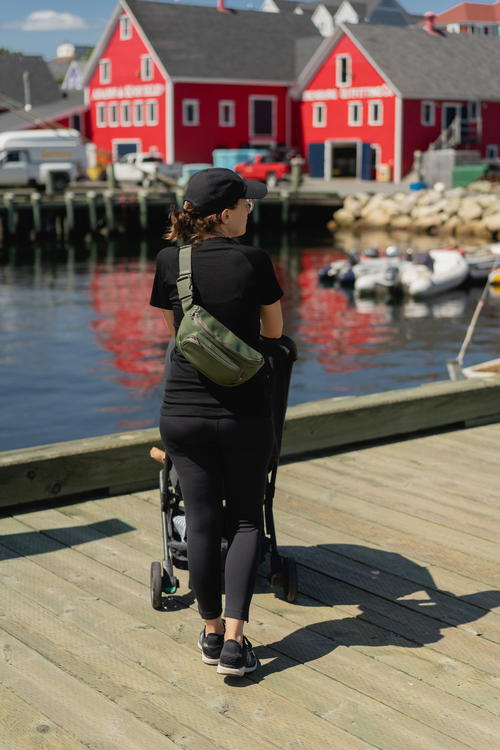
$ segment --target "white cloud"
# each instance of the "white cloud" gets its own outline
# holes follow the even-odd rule
[[[24,20],[7,22],[1,25],[4,28],[20,29],[24,31],[33,31],[37,32],[82,29],[89,28],[84,19],[79,16],[69,13],[62,13],[51,10],[41,10],[30,13]]]

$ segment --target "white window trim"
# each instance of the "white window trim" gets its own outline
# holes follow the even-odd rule
[[[319,128],[326,127],[327,121],[327,108],[325,102],[314,102],[312,109],[312,127]],[[317,117],[319,112],[323,113],[322,114],[322,118]]]
[[[336,85],[338,88],[347,87],[351,86],[352,80],[352,62],[351,55],[347,54],[336,55]],[[344,82],[341,81],[341,71],[342,67],[341,60],[347,60],[347,80]]]
[[[144,126],[144,102],[141,100],[134,100],[132,103],[132,121],[134,126]],[[139,119],[137,116],[137,109],[136,109],[139,104],[141,107],[141,116]]]
[[[423,100],[421,103],[421,126],[434,126],[436,119],[436,111],[435,102],[431,101]],[[431,117],[428,123],[425,120],[425,109],[426,105],[430,105]]]
[[[108,127],[119,127],[119,102],[108,102]],[[111,116],[112,107],[116,107],[116,119],[114,122]]]
[[[122,126],[129,126],[132,124],[131,111],[131,101],[120,101],[120,122]],[[128,106],[128,110],[129,114],[128,120],[125,120],[124,115],[125,106]]]
[[[111,59],[104,58],[99,61],[99,80],[100,84],[107,84],[111,82]],[[107,77],[104,73],[104,70],[107,70]]]
[[[219,127],[235,127],[235,104],[234,100],[219,100]],[[228,121],[226,122],[223,121],[223,117],[224,107],[229,107],[229,112],[230,116]]]
[[[348,125],[352,127],[359,127],[363,125],[363,105],[362,101],[348,101]],[[354,108],[356,105],[359,109],[359,116],[360,114],[359,120],[355,121],[353,117]]]
[[[145,121],[147,126],[154,126],[158,124],[158,99],[150,99],[145,101]],[[153,118],[150,117],[149,108],[152,104],[154,105],[155,117]]]
[[[190,127],[195,127],[199,126],[200,119],[199,110],[199,99],[182,99],[182,122],[183,126]],[[193,106],[193,111],[194,117],[193,121],[188,121],[187,114],[187,109],[189,106]]]
[[[153,60],[150,54],[142,54],[141,57],[141,81],[149,81],[153,79],[154,75],[153,64]],[[149,59],[150,75],[146,77],[146,66]]]
[[[382,126],[384,117],[383,106],[383,100],[371,100],[368,104],[368,124],[374,126]],[[373,105],[378,105],[379,111],[379,119],[374,119],[373,114]]]
[[[107,127],[107,107],[106,103],[101,102],[96,104],[96,127],[102,128]],[[101,113],[102,115],[102,121],[101,118]]]
[[[489,160],[497,160],[499,156],[499,148],[498,144],[487,144],[486,147],[485,154],[485,158]]]
[[[277,124],[277,97],[274,95],[251,95],[249,98],[249,137],[257,140],[273,142],[276,138]],[[253,109],[253,101],[263,101],[261,100],[271,101],[272,133],[268,135],[257,134],[254,132]]]
[[[128,40],[132,38],[132,29],[131,20],[129,16],[125,15],[120,17],[120,41],[124,41]],[[125,29],[127,29],[127,33],[125,33]]]

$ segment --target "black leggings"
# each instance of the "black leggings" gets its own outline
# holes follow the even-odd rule
[[[192,586],[198,602],[199,611],[203,619],[215,619],[221,615],[221,539],[224,532],[229,544],[225,567],[226,617],[248,621],[249,608],[260,558],[262,510],[267,474],[273,443],[272,419],[177,417],[161,416],[160,431],[164,444],[178,475],[185,506],[186,516],[188,561]]]

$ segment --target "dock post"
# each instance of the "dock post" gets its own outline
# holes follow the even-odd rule
[[[257,199],[254,203],[254,207],[252,213],[253,222],[254,226],[258,226],[260,222],[260,204],[258,200]]]
[[[52,197],[54,194],[54,176],[52,172],[48,171],[47,173],[47,177],[45,189],[45,195],[48,197]]]
[[[103,194],[105,208],[106,222],[107,228],[110,232],[114,231],[115,227],[114,209],[113,200],[113,190],[106,190]]]
[[[96,192],[92,190],[86,192],[86,197],[88,205],[89,223],[90,229],[93,234],[97,231],[97,217],[96,196]]]
[[[112,162],[111,162],[107,165],[106,170],[106,174],[108,186],[109,189],[115,189],[117,185],[116,184],[116,179],[114,171],[114,167]]]
[[[9,235],[15,235],[17,226],[17,217],[14,202],[14,194],[10,192],[4,193],[4,204],[6,208],[7,216],[7,230]]]
[[[73,235],[75,227],[74,204],[74,193],[70,191],[66,192],[64,197],[66,208],[66,231],[68,235]]]
[[[283,224],[288,224],[289,220],[290,206],[290,194],[288,190],[281,190],[281,218]]]
[[[148,221],[148,204],[147,206],[148,191],[141,188],[138,192],[139,218],[141,230],[145,233],[147,231]]]
[[[41,234],[42,230],[41,202],[41,195],[37,192],[33,192],[30,196],[30,200],[32,205],[33,221],[33,225],[35,234],[37,235]]]
[[[177,208],[181,210],[183,203],[183,198],[185,189],[186,188],[177,186],[174,188],[175,192],[175,193]]]

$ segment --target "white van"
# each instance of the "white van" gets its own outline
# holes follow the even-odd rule
[[[86,156],[85,147],[82,143],[80,134],[76,129],[54,129],[24,130],[0,132],[0,186],[47,185],[49,179],[48,174],[52,173],[52,183],[55,190],[63,190],[69,182],[86,175]]]

